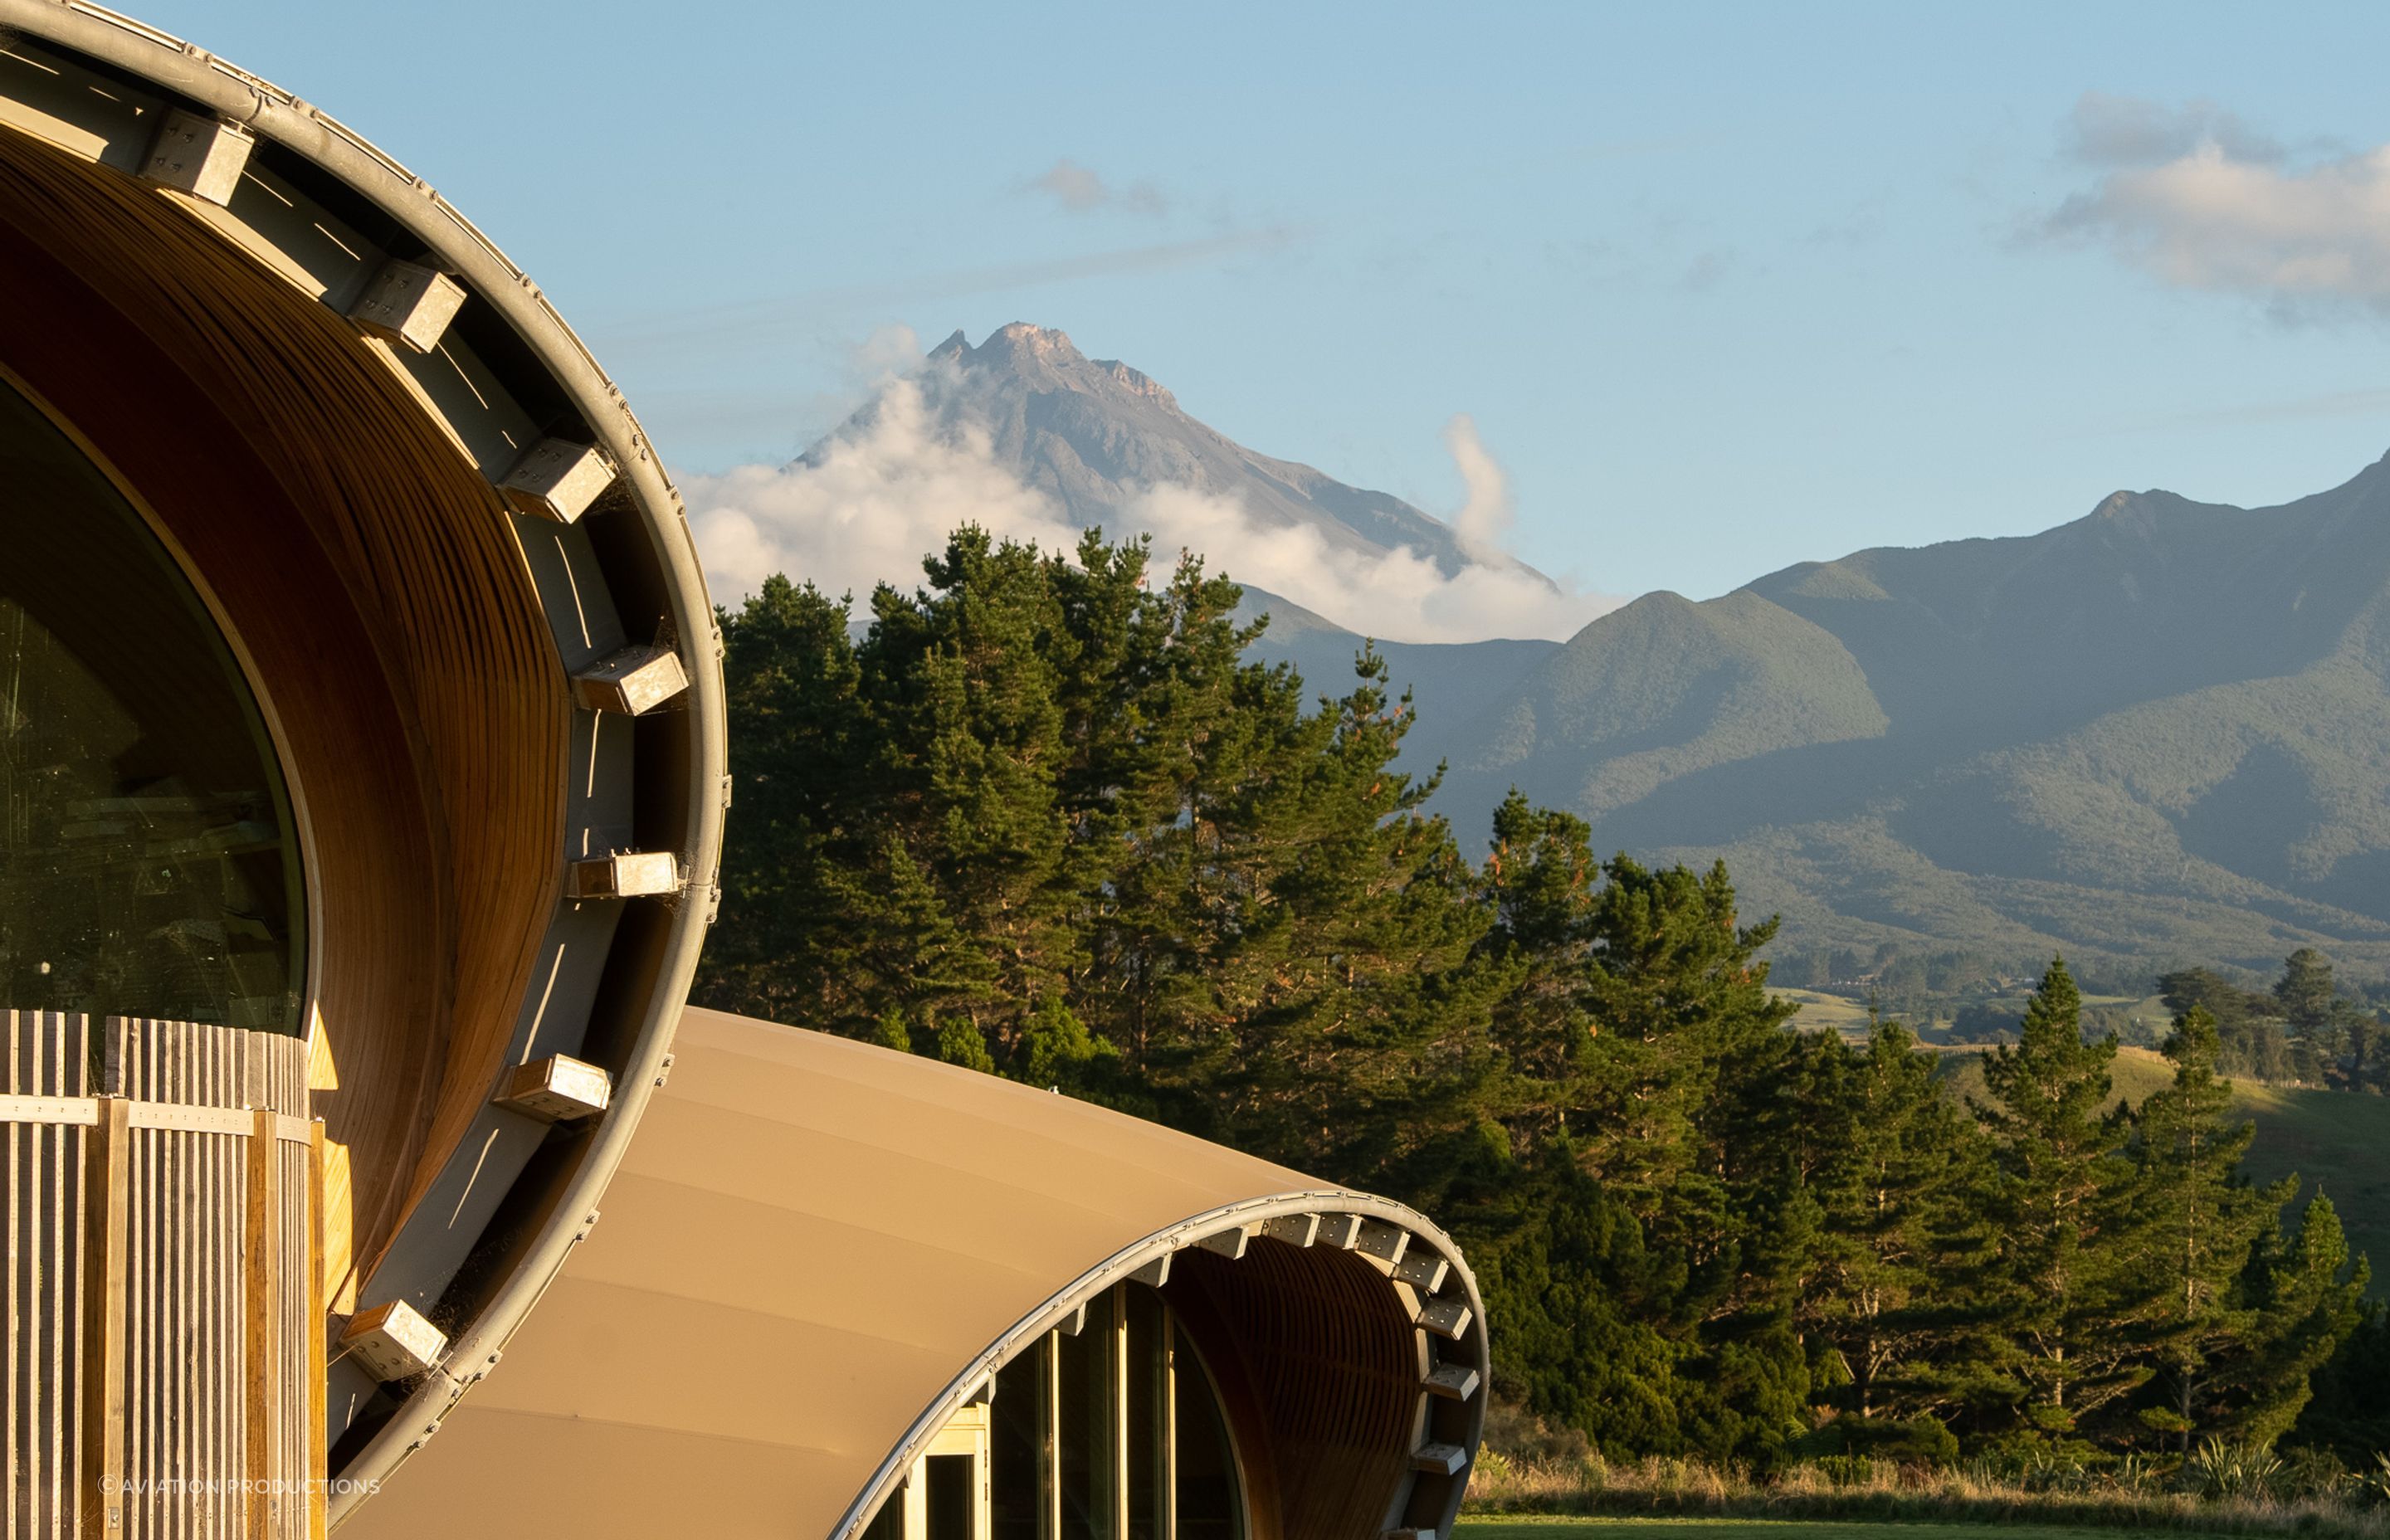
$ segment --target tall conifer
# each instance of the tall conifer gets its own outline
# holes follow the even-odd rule
[[[2064,1440],[2078,1432],[2081,1419],[2149,1377],[2128,1323],[2135,1293],[2147,1285],[2123,1266],[2115,1241],[2130,1221],[2132,1168],[2121,1158],[2125,1123],[2105,1113],[2116,1042],[2086,1043],[2080,1029],[2080,995],[2062,959],[2053,960],[2029,1002],[2016,1045],[1998,1047],[1985,1059],[1984,1079],[1995,1101],[1984,1117],[1998,1141],[1998,1180],[1991,1207],[2001,1241],[1987,1279],[1998,1315],[1991,1334],[1992,1357],[2008,1378],[2024,1425],[2041,1436]]]
[[[1940,1083],[1934,1059],[1897,1021],[1874,1023],[1865,1051],[1855,1052],[1827,1037],[1819,1039],[1847,1066],[1837,1095],[1812,1095],[1828,1140],[1817,1182],[1825,1208],[1829,1237],[1809,1291],[1808,1317],[1834,1357],[1841,1387],[1830,1402],[1861,1422],[1949,1414],[1963,1395],[1964,1365],[1959,1358],[1970,1316],[1958,1282],[1985,1244],[1983,1213],[1990,1174],[1985,1137]]]
[[[2231,1085],[2216,1073],[2219,1046],[2215,1020],[2196,1007],[2178,1019],[2164,1051],[2176,1072],[2171,1084],[2148,1096],[2134,1114],[2132,1150],[2139,1167],[2134,1264],[2163,1282],[2150,1301],[2148,1348],[2156,1367],[2159,1402],[2141,1412],[2142,1423],[2164,1433],[2178,1453],[2187,1453],[2198,1438],[2225,1431],[2239,1364],[2250,1355],[2262,1323],[2243,1286],[2244,1275],[2274,1232],[2278,1213],[2296,1189],[2295,1177],[2262,1189],[2251,1187],[2240,1171],[2255,1125],[2228,1117]]]

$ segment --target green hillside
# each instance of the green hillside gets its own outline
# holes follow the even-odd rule
[[[2111,977],[2199,962],[2261,969],[2303,944],[2325,949],[2352,976],[2390,976],[2390,461],[2334,490],[2278,507],[2250,510],[2193,503],[2167,493],[2115,494],[2085,519],[2028,537],[1874,551],[1789,569],[1702,604],[1657,594],[1598,620],[1464,724],[1423,723],[1416,752],[1454,765],[1439,804],[1468,832],[1510,786],[1593,820],[1596,845],[1665,859],[1727,859],[1751,912],[1781,911],[1787,923],[1776,951],[1974,948],[2012,971],[2031,972],[2055,951]]]
[[[1878,738],[1888,725],[1858,663],[1831,634],[1754,593],[1746,590],[1701,605],[1666,593],[1649,595],[1591,626],[1536,671],[1534,688],[1477,719],[1478,764],[1501,763],[1523,779],[1555,787],[1553,801],[1593,818],[1634,804],[1665,784],[1708,768],[1811,744]]]
[[[2294,1173],[2303,1180],[2298,1203],[2319,1187],[2337,1207],[2354,1250],[2366,1253],[2375,1262],[2374,1297],[2390,1299],[2390,1098],[2349,1092],[2276,1087],[2236,1081],[2232,1103],[2235,1113],[2255,1123],[2257,1131],[2246,1164],[2255,1178],[2268,1182]],[[2160,1054],[2144,1048],[2120,1047],[2113,1071],[2116,1100],[2134,1102],[2171,1080],[2171,1068]],[[1946,1079],[1955,1094],[1980,1100],[1984,1095],[1979,1048],[1948,1049],[1945,1061]]]

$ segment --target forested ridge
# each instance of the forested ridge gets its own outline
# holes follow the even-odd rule
[[[1091,535],[1067,558],[961,532],[930,562],[919,591],[877,590],[859,635],[845,600],[776,578],[724,621],[736,782],[721,913],[696,994],[700,1003],[880,1042],[1120,1108],[1421,1209],[1457,1233],[1488,1296],[1498,1392],[1616,1456],[1683,1455],[1762,1469],[1841,1451],[1935,1460],[1971,1450],[2178,1456],[2202,1440],[2329,1446],[2354,1462],[2390,1443],[2382,1382],[2390,1342],[2331,1202],[2242,1176],[2249,1130],[2228,1120],[2215,1015],[2191,1001],[2165,1046],[2174,1082],[2132,1107],[2109,1107],[2114,1041],[2086,1042],[2074,981],[2053,961],[2011,1043],[1986,1055],[1983,1097],[1956,1099],[1904,1026],[1880,1020],[1863,1043],[1797,1031],[1758,957],[1773,921],[1743,922],[1728,874],[1596,854],[1586,821],[1511,794],[1465,833],[1421,809],[1437,782],[1396,760],[1412,714],[1367,650],[1338,694],[1250,659],[1234,583]]]
[[[2139,976],[2199,961],[2255,974],[2299,945],[2332,953],[2351,977],[2390,977],[2390,460],[2337,487],[2271,508],[2231,508],[2157,491],[2114,494],[2083,517],[2029,535],[1872,549],[1792,566],[1703,602],[1655,593],[1600,618],[1527,672],[1422,730],[1454,769],[1439,805],[1463,817],[1512,786],[1592,820],[1599,847],[1731,864],[1744,892],[1786,918],[1778,956],[1816,971],[1836,951],[1896,954],[1914,966],[1952,948],[1973,953],[2001,974],[2030,974],[2062,950],[2092,980]]]

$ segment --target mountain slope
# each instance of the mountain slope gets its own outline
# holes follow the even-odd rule
[[[1467,722],[1487,699],[1559,650],[1561,643],[1533,638],[1495,638],[1476,642],[1434,644],[1379,642],[1374,646],[1388,666],[1388,687],[1395,697],[1409,691],[1415,725],[1403,746],[1403,768],[1422,776],[1457,750],[1452,727]],[[1266,661],[1292,663],[1313,699],[1341,697],[1354,688],[1356,661],[1365,639],[1312,616],[1309,625],[1294,621],[1279,601],[1263,600],[1258,607],[1268,609],[1271,625],[1249,655]]]
[[[1633,804],[1669,781],[1699,770],[1801,745],[1882,736],[1888,723],[1857,661],[1833,635],[1751,591],[1699,605],[1669,593],[1651,594],[1587,628],[1496,707],[1476,719],[1471,736],[1480,747],[1465,764],[1472,770],[1499,766],[1526,785],[1549,787],[1566,806],[1596,818]]]
[[[2336,489],[2277,507],[2244,511],[2156,493],[2114,494],[2086,518],[2031,537],[1871,551],[1787,569],[1703,605],[1658,595],[1596,621],[1453,736],[1466,745],[1441,803],[1469,828],[1510,784],[1592,818],[1600,843],[1654,854],[1728,859],[1754,908],[1786,913],[1786,945],[1973,947],[2021,964],[2051,950],[2127,968],[2200,959],[2264,966],[2298,944],[2319,944],[2366,973],[2390,969],[2390,461]]]
[[[1117,360],[1088,360],[1061,331],[1015,322],[994,332],[975,349],[959,330],[934,350],[917,379],[934,427],[945,431],[965,421],[988,433],[996,457],[1029,485],[1052,495],[1074,522],[1119,527],[1121,511],[1132,499],[1155,487],[1176,487],[1236,499],[1262,524],[1315,529],[1336,549],[1375,558],[1407,546],[1449,576],[1472,562],[1528,572],[1501,553],[1465,550],[1454,529],[1392,494],[1352,487],[1312,468],[1250,451],[1185,413],[1166,387]],[[875,403],[850,428],[867,422]]]
[[[1445,760],[1452,770],[1436,802],[1474,852],[1492,806],[1510,786],[1589,818],[1600,844],[1659,859],[1728,860],[1752,912],[1785,914],[1780,954],[1822,948],[1971,949],[2009,970],[2031,971],[2060,949],[2080,964],[2131,973],[2189,961],[2268,967],[2297,945],[2319,945],[2355,973],[2390,975],[2390,463],[2329,492],[2276,507],[2247,511],[2157,492],[2114,494],[2080,520],[2030,536],[1870,550],[1785,569],[1708,602],[1656,593],[1597,620],[1569,640],[1381,645],[1396,689],[1411,687],[1419,712],[1405,755],[1418,774]],[[1552,592],[1548,582],[1403,502],[1243,448],[1186,414],[1167,390],[1126,364],[1085,358],[1063,333],[1016,323],[973,347],[957,333],[913,379],[925,431],[972,444],[1079,524],[1134,529],[1158,488],[1187,489],[1237,505],[1264,531],[1305,531],[1304,561],[1368,563],[1406,548],[1446,575],[1497,566],[1526,577],[1510,595]],[[1361,638],[1264,585],[1249,590],[1249,609],[1272,616],[1256,655],[1295,663],[1317,695],[1345,691]],[[1318,603],[1302,581],[1315,567],[1280,562],[1270,574]],[[805,459],[875,422],[876,402]],[[1358,577],[1338,601],[1366,613],[1373,590]]]

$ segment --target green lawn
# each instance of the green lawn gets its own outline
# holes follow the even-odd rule
[[[2114,1540],[2118,1531],[2051,1525],[1977,1525],[1945,1523],[1882,1523],[1834,1521],[1643,1518],[1463,1518],[1454,1525],[1454,1540],[1561,1540],[1561,1535],[1583,1536],[1585,1540],[1637,1540],[1632,1532],[1644,1531],[1649,1540],[1985,1540],[1986,1530],[2023,1540]]]

